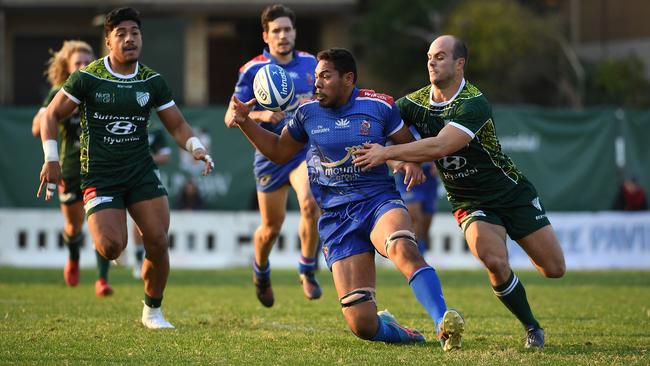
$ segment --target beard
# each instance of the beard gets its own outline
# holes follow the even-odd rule
[[[293,47],[291,47],[291,48],[285,51],[281,51],[277,53],[281,54],[279,55],[286,56],[292,53],[293,51]]]
[[[334,103],[333,99],[321,93],[320,96],[321,94],[324,98],[322,99],[316,98],[318,101],[320,106],[324,108],[329,108],[333,107]]]
[[[121,56],[123,63],[128,64],[133,64],[137,62],[138,62],[140,54],[141,54],[141,48],[139,47],[133,50],[126,50],[122,49],[122,54]]]
[[[453,80],[453,77],[449,76],[450,77],[440,77],[436,79],[432,79],[432,84],[441,89],[443,89],[451,84]]]
[[[126,58],[124,59],[124,63],[130,65],[134,64],[138,62],[138,57],[135,57],[131,58]]]

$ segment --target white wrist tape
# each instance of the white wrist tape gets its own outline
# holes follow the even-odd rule
[[[43,146],[44,156],[44,161],[47,162],[55,161],[58,162],[59,160],[58,148],[57,141],[53,139],[49,139],[45,141],[44,141],[42,145]]]
[[[205,147],[197,137],[193,136],[188,139],[185,146],[186,150],[191,153],[200,148],[201,149],[206,150]]]

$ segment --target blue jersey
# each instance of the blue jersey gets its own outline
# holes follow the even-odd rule
[[[383,164],[364,173],[352,164],[352,153],[362,147],[364,143],[377,143],[385,146],[387,138],[403,127],[399,110],[391,97],[374,91],[354,88],[348,103],[336,109],[321,107],[318,101],[311,101],[303,104],[297,109],[293,119],[287,125],[288,131],[295,140],[309,144],[307,163],[312,192],[320,207],[324,209],[367,199],[388,191],[396,192],[394,180],[389,174],[387,165]]]
[[[295,90],[294,100],[285,112],[284,120],[276,124],[265,122],[260,123],[261,127],[280,135],[283,128],[293,115],[301,101],[312,98],[314,91],[314,75],[317,62],[316,58],[307,52],[293,51],[293,60],[286,64],[279,64],[275,58],[265,48],[263,53],[250,60],[240,68],[238,81],[235,87],[234,95],[244,103],[254,98],[252,85],[255,75],[260,68],[270,63],[276,64],[284,68],[292,79]],[[274,180],[286,175],[304,160],[305,151],[301,150],[287,165],[286,169],[271,162],[258,151],[256,151],[254,164],[256,177],[258,181],[258,190],[264,190],[259,182],[273,175]],[[263,110],[262,106],[257,103],[252,110]],[[274,185],[270,190],[276,190],[278,185]],[[285,184],[285,178],[281,183]]]

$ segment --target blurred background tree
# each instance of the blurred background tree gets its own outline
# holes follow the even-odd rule
[[[444,18],[455,2],[439,0],[414,0],[407,3],[388,0],[370,0],[362,2],[360,12],[362,16],[356,27],[357,31],[355,35],[357,41],[355,52],[363,65],[360,70],[367,68],[372,75],[372,87],[384,92],[397,96],[417,89],[428,83],[428,77],[426,71],[426,52],[430,43],[435,36],[440,33]],[[363,85],[369,78],[362,77],[360,81]]]
[[[569,69],[566,65],[556,31],[560,27],[555,21],[533,12],[517,2],[508,0],[482,1],[473,0],[460,3],[449,15],[443,32],[456,35],[467,42],[470,53],[466,71],[468,79],[479,87],[492,101],[502,103],[533,103],[543,105],[556,105],[566,102],[564,93],[559,91],[573,84]]]
[[[636,55],[631,55],[627,57],[619,59],[606,59],[592,65],[588,65],[588,89],[587,100],[589,104],[604,104],[636,106],[650,106],[650,84],[644,77],[644,68],[643,63]]]
[[[526,0],[458,0],[454,1],[418,0],[406,4],[389,0],[373,0],[362,3],[362,16],[357,25],[358,42],[356,51],[363,65],[372,73],[370,79],[374,88],[399,96],[427,84],[426,52],[431,41],[440,34],[454,34],[468,43],[469,55],[466,73],[467,79],[478,86],[493,103],[581,107],[586,104],[603,104],[648,105],[648,84],[643,75],[643,64],[635,57],[614,61],[607,61],[585,67],[566,39],[566,24],[544,1]]]

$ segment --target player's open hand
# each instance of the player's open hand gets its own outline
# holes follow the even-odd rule
[[[192,153],[194,159],[196,160],[200,160],[205,162],[205,166],[203,171],[202,172],[202,176],[207,176],[214,168],[214,163],[211,157],[207,152],[207,151],[201,148],[196,148]]]
[[[365,143],[362,148],[357,150],[353,153],[354,157],[352,163],[357,167],[361,168],[362,171],[367,171],[374,167],[381,165],[386,163],[387,159],[385,155],[385,147],[381,145],[374,143],[373,144]]]
[[[231,99],[225,118],[225,123],[228,128],[238,127],[241,124],[245,122],[249,118],[249,114],[256,101],[254,98],[249,101],[245,103],[241,102],[235,95]]]
[[[404,174],[404,179],[403,183],[407,186],[405,190],[410,191],[413,186],[424,183],[427,178],[419,163],[405,162],[401,162],[395,166],[393,173],[397,173],[400,172]]]
[[[39,188],[37,192],[37,197],[40,198],[44,192],[45,194],[45,200],[48,201],[53,197],[57,189],[58,185],[61,180],[61,169],[58,161],[46,161],[43,165],[42,169],[40,173],[40,183]]]

